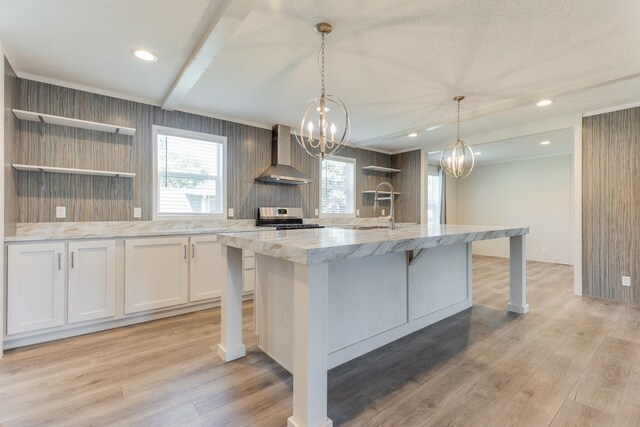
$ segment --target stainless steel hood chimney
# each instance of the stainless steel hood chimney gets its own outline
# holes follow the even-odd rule
[[[255,179],[257,181],[270,183],[294,185],[306,184],[312,181],[306,175],[291,166],[291,148],[290,127],[282,125],[275,125],[272,129],[272,166]]]

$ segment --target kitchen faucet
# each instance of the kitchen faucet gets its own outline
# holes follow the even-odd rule
[[[385,182],[380,183],[377,187],[375,191],[374,202],[374,209],[377,210],[379,206],[379,200],[389,200],[390,202],[389,230],[395,229],[395,223],[394,200],[394,189],[391,183],[385,181]],[[379,198],[379,188],[384,185],[388,186],[390,193],[389,197],[385,197]]]

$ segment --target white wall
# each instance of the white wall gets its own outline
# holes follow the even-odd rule
[[[4,90],[5,73],[4,64],[4,53],[2,41],[0,38],[0,102],[2,102],[3,109],[0,115],[0,165],[3,165],[0,168],[0,200],[2,201],[0,204],[0,235],[4,241],[4,229],[4,150],[4,133],[5,135],[4,116],[5,101]],[[4,336],[4,284],[0,293],[0,337]],[[0,244],[0,275],[3,285],[5,276],[4,267],[4,244]],[[2,357],[3,349],[3,339],[0,339],[0,357]]]
[[[567,264],[572,263],[571,252],[572,181],[573,155],[568,155],[557,156],[477,166],[469,177],[459,181],[457,185],[457,224],[525,226],[530,226],[530,233],[527,237],[527,259],[531,260]],[[503,257],[509,257],[508,239],[496,239],[473,243],[473,254]]]
[[[446,189],[445,193],[446,209],[446,224],[457,224],[458,218],[458,202],[457,198],[458,192],[458,180],[448,175],[445,175],[446,179]]]

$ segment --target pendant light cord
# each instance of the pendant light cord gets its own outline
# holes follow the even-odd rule
[[[457,139],[459,142],[460,138],[460,100],[458,100],[457,103]]]
[[[322,37],[321,50],[321,97],[324,98],[325,94],[325,32],[322,32],[321,37]]]

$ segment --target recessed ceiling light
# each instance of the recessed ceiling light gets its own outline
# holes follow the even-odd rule
[[[435,126],[431,126],[427,128],[426,127],[426,131],[431,131],[439,128],[443,125],[433,125]]]
[[[539,107],[542,107],[547,106],[553,103],[554,101],[550,99],[542,99],[544,100],[540,100],[536,105]]]
[[[411,138],[416,137],[417,137],[418,134],[415,132],[408,134],[408,137],[413,137]]]
[[[541,141],[540,144],[541,145],[547,145],[551,144],[551,141],[547,140],[543,140],[545,141]]]
[[[478,151],[473,153],[475,154],[473,155],[476,155],[477,156],[482,154],[482,152]]]
[[[136,49],[132,51],[135,56],[139,59],[149,62],[154,62],[158,60],[157,56],[153,54],[153,53],[146,50],[140,49]]]

